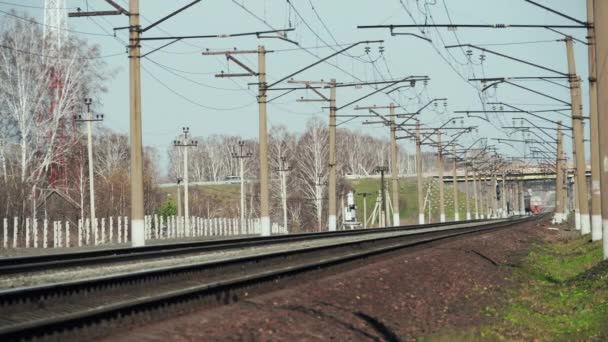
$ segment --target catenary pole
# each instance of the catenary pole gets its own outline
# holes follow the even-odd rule
[[[602,214],[601,210],[602,202],[600,187],[600,166],[599,143],[599,133],[598,128],[599,122],[597,106],[597,87],[596,70],[595,47],[594,6],[594,0],[587,0],[587,18],[588,28],[587,32],[588,44],[589,91],[589,99],[590,103],[589,108],[590,125],[591,179],[591,223],[592,241],[598,241],[602,239]]]
[[[453,181],[453,190],[454,212],[454,221],[458,221],[460,220],[458,208],[458,191],[457,178],[456,169],[457,161],[456,148],[455,144],[452,145],[453,163],[452,173]]]
[[[398,163],[398,151],[396,135],[395,112],[395,106],[392,102],[390,105],[390,117],[391,151],[391,168],[392,190],[393,221],[393,226],[400,226],[399,201],[399,186]]]
[[[475,214],[475,218],[476,220],[480,219],[479,210],[478,190],[477,185],[477,180],[478,174],[476,170],[475,171],[474,159],[472,162],[472,166],[473,176],[472,174],[473,182],[473,192],[474,200]]]
[[[576,153],[575,168],[577,185],[576,189],[579,207],[580,217],[581,235],[589,234],[591,229],[590,224],[587,190],[586,175],[586,166],[584,146],[583,141],[584,137],[582,109],[580,81],[576,73],[576,68],[574,56],[573,41],[571,36],[565,38],[567,50],[569,78],[571,96],[572,110],[572,120],[574,147]]]
[[[134,247],[145,245],[144,215],[143,167],[142,119],[141,96],[140,25],[140,15],[139,0],[129,0],[129,60],[130,82],[130,133],[131,183],[131,242]]]
[[[563,150],[563,137],[561,129],[561,126],[557,125],[557,142],[556,165],[556,187],[555,220],[558,223],[562,223],[564,219],[563,191],[564,191],[562,166]]]
[[[605,62],[608,58],[608,1],[595,1],[594,7],[596,46],[596,62],[597,94],[608,94],[608,66]],[[605,132],[599,135],[600,176],[600,187],[602,194],[608,194],[608,134],[604,134],[608,131],[608,96],[598,96],[598,132]],[[603,256],[604,260],[608,259],[608,201],[602,201],[602,218],[603,222],[602,226],[603,232],[602,238],[603,242]]]
[[[336,231],[336,222],[337,218],[336,213],[336,185],[337,181],[336,176],[336,129],[337,125],[336,120],[336,79],[330,79],[330,97],[329,106],[330,112],[329,135],[329,153],[328,178],[329,176],[328,183],[328,231]]]
[[[440,203],[440,222],[445,222],[445,212],[444,193],[443,162],[443,152],[441,136],[441,131],[437,131],[438,155],[438,167],[439,181]]]
[[[424,204],[423,193],[424,192],[423,185],[422,155],[421,150],[420,124],[421,122],[417,121],[416,126],[416,153],[417,175],[417,183],[418,207],[418,224],[425,224]]]
[[[259,140],[260,176],[260,197],[261,203],[260,210],[261,236],[271,236],[271,228],[269,209],[269,176],[268,153],[267,111],[267,98],[266,63],[266,52],[264,46],[258,46],[258,65],[259,71],[258,75],[259,85],[259,93],[258,97],[259,109]]]

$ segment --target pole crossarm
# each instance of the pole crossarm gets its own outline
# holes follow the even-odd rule
[[[510,56],[497,52],[483,48],[470,44],[459,44],[457,45],[451,45],[445,46],[446,49],[457,48],[467,47],[472,48],[479,50],[483,52],[492,54],[521,63],[555,73],[563,76],[570,77],[569,74],[534,63],[521,59]]]
[[[580,20],[551,8],[548,7],[544,5],[540,4],[535,1],[531,0],[523,0],[531,4],[562,17],[568,19],[586,27],[588,27],[588,22]]]
[[[487,104],[492,105],[501,105],[506,106],[515,110],[517,110],[521,112],[521,113],[525,113],[532,116],[545,121],[558,125],[567,129],[571,129],[572,128],[566,125],[565,125],[558,121],[551,120],[544,117],[536,114],[532,112],[528,111],[522,109],[508,104],[503,102],[490,102]]]
[[[387,29],[392,30],[396,28],[447,28],[451,30],[455,30],[458,28],[492,28],[496,29],[519,28],[530,28],[534,29],[541,28],[552,28],[573,29],[577,28],[586,29],[588,25],[576,25],[548,24],[545,25],[541,24],[455,24],[452,23],[448,24],[394,24],[372,25],[358,25],[357,29]]]
[[[321,59],[290,74],[284,77],[265,87],[267,90],[278,84],[286,80],[291,78],[296,75],[317,65],[324,62],[329,59],[353,48],[361,44],[381,43],[385,42],[382,40],[375,40],[371,41],[362,41],[352,44],[347,47]]]
[[[112,0],[105,0],[106,3],[115,8],[115,11],[89,11],[85,12],[80,9],[80,7],[77,8],[77,12],[72,12],[68,13],[68,17],[85,17],[96,16],[115,15],[119,15],[123,14],[128,16],[130,15],[128,11]]]
[[[484,87],[481,91],[484,92],[490,88],[496,86],[500,84],[508,84],[512,86],[517,87],[536,94],[562,103],[568,106],[571,106],[571,103],[546,94],[536,90],[511,82],[505,79],[505,80],[498,81],[488,85]]]
[[[258,37],[262,34],[282,32],[288,31],[292,31],[295,29],[290,29],[275,30],[265,31],[259,31],[239,33],[223,34],[196,35],[180,36],[153,37],[142,37],[137,40],[142,41],[150,41],[182,39],[197,39],[220,38],[230,38],[246,36],[254,36]],[[203,52],[203,55],[218,54],[236,54],[236,51],[227,51],[225,52],[214,52],[210,53],[206,52]]]

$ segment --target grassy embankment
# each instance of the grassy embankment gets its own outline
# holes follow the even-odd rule
[[[600,242],[590,243],[587,237],[541,245],[535,245],[533,249],[513,272],[513,278],[518,284],[517,288],[508,291],[506,299],[496,307],[487,307],[481,310],[493,323],[466,331],[444,332],[437,336],[433,336],[423,340],[444,340],[447,335],[452,340],[465,341],[494,340],[591,341],[608,341],[608,262],[601,262],[602,252]]]
[[[588,236],[564,242],[559,242],[536,247],[524,260],[521,268],[515,272],[516,279],[520,279],[521,288],[514,293],[511,300],[505,308],[495,311],[503,322],[483,329],[484,336],[511,337],[524,339],[563,340],[606,340],[608,336],[608,262],[601,262],[602,252],[600,243],[588,243]]]
[[[417,192],[416,178],[400,178],[400,215],[402,224],[412,224],[417,222],[418,213]],[[223,204],[231,203],[239,199],[240,189],[240,184],[224,184],[220,185],[190,185],[191,196],[197,191],[201,196],[210,197],[220,206]],[[377,194],[380,189],[380,179],[372,178],[364,178],[356,180],[349,180],[356,193],[374,193],[367,197],[367,210],[368,218],[372,213],[375,205]],[[433,179],[430,193],[431,201],[431,214],[433,222],[439,222],[439,189],[437,181]],[[451,221],[454,215],[453,188],[451,183],[445,183],[445,202],[446,220]],[[466,196],[463,192],[459,192],[459,211],[461,220],[466,219],[465,206],[465,200]],[[358,209],[357,215],[359,222],[363,221],[363,196],[356,196],[355,201]],[[159,188],[159,191],[176,196],[176,187]],[[431,180],[425,179],[424,186],[425,194]],[[391,187],[391,180],[387,176],[386,184],[389,188],[389,194]],[[475,211],[472,198],[470,200],[471,212]],[[424,217],[428,220],[428,206]]]
[[[400,178],[400,216],[402,224],[412,224],[417,223],[418,217],[417,186],[415,178]],[[367,213],[368,217],[371,215],[375,205],[377,194],[380,189],[380,179],[372,178],[364,178],[349,181],[357,193],[373,193],[374,195],[367,196]],[[437,180],[433,180],[430,193],[431,201],[431,215],[433,222],[439,222],[439,188]],[[451,183],[445,183],[444,190],[446,220],[451,221],[454,217],[453,187]],[[461,221],[466,219],[465,204],[466,194],[459,191],[459,213]],[[358,209],[357,214],[358,220],[362,223],[363,217],[363,196],[356,196],[355,202]],[[425,195],[431,179],[425,179],[424,186],[425,191]],[[474,212],[474,204],[472,198],[470,200],[470,211]],[[391,180],[389,178],[385,180],[390,192],[391,186]],[[428,221],[428,206],[425,212],[425,217]]]

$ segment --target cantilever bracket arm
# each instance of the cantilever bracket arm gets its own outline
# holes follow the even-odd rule
[[[317,65],[324,62],[329,59],[342,53],[361,44],[370,43],[382,43],[384,40],[376,40],[374,41],[362,41],[352,44],[347,47],[321,59],[290,74],[286,76],[267,86],[266,89],[272,88],[274,86],[282,82],[287,79],[291,78],[296,75]]]
[[[513,57],[497,52],[483,48],[470,44],[459,44],[457,45],[451,45],[445,46],[446,49],[457,48],[468,47],[472,48],[498,56],[512,60],[518,62],[531,66],[555,73],[564,76],[569,76],[569,74],[558,71],[554,69],[548,68],[538,64],[533,63],[528,61]]]

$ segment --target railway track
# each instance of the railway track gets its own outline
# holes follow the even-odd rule
[[[482,222],[427,226],[417,229],[383,229],[384,233],[367,234],[349,242],[341,240],[333,244],[297,248],[186,265],[160,268],[58,283],[19,288],[0,291],[0,340],[6,341],[39,338],[62,340],[82,340],[84,336],[96,336],[124,323],[124,321],[159,319],[172,310],[179,310],[189,306],[214,306],[238,301],[277,283],[281,279],[362,259],[408,247],[415,246],[464,235],[484,232],[515,225],[537,218],[521,218]]]
[[[453,225],[452,221],[444,223],[433,223],[429,224],[367,229],[346,230],[333,232],[305,233],[264,237],[248,237],[203,241],[184,242],[140,247],[134,247],[111,248],[98,250],[20,257],[0,258],[0,274],[12,274],[51,270],[71,267],[101,265],[136,260],[145,260],[209,252],[223,250],[230,250],[246,248],[253,248],[268,245],[343,236],[370,235],[394,231],[399,231]],[[458,223],[473,223],[479,221],[471,220],[469,221],[461,221]]]

